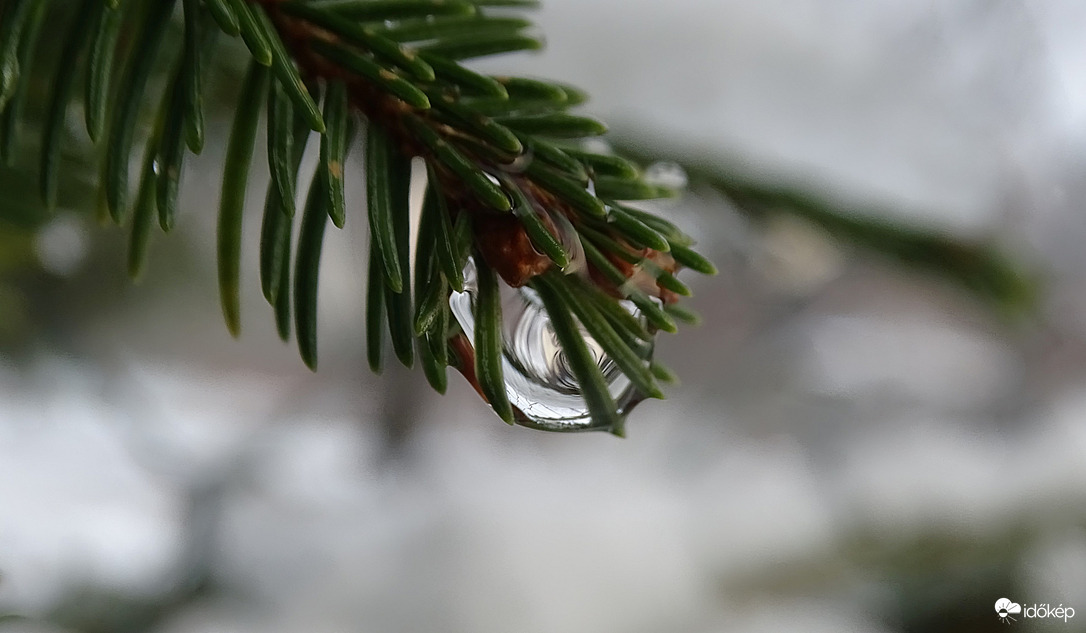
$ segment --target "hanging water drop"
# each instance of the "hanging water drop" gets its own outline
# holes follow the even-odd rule
[[[507,395],[517,411],[517,424],[552,431],[575,431],[601,428],[591,417],[587,405],[553,329],[550,319],[536,293],[528,287],[512,288],[502,283],[502,333],[503,355],[502,363]],[[599,366],[620,414],[624,416],[644,398],[597,342],[581,328],[585,343]],[[452,292],[449,299],[451,311],[470,342],[474,340],[474,305],[477,283],[474,263],[469,259],[464,271],[464,292]],[[636,317],[641,318],[637,309],[623,301],[624,306]],[[646,351],[646,361],[651,358],[651,345]]]

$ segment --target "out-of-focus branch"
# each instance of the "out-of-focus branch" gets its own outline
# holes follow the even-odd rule
[[[703,155],[692,149],[670,148],[654,142],[651,155],[666,158],[682,166],[695,190],[700,186],[711,188],[732,202],[736,210],[755,223],[763,223],[776,216],[785,215],[796,217],[816,225],[838,240],[889,258],[908,267],[948,280],[994,308],[1004,316],[1019,317],[1033,311],[1037,301],[1040,287],[1039,274],[992,242],[958,238],[932,228],[906,224],[889,219],[890,214],[877,208],[847,208],[829,201],[816,190],[753,177],[723,165],[723,160]],[[648,157],[645,145],[632,136],[624,136],[620,131],[617,136],[626,141],[617,148],[620,154],[643,160]]]

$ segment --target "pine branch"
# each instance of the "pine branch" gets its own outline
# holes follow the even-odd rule
[[[301,357],[310,368],[317,368],[316,312],[321,245],[328,220],[337,228],[357,219],[344,195],[345,163],[359,116],[366,121],[364,161],[371,242],[367,317],[368,362],[379,372],[386,330],[398,360],[410,367],[417,356],[431,385],[443,392],[447,365],[453,363],[507,421],[556,430],[604,428],[621,434],[625,413],[645,396],[663,397],[656,380],[671,375],[650,360],[655,330],[675,331],[676,300],[690,291],[675,275],[683,266],[711,275],[713,266],[689,249],[690,242],[661,218],[637,216],[619,202],[673,194],[647,181],[635,163],[584,149],[580,141],[607,131],[600,121],[569,111],[586,99],[581,91],[559,83],[479,74],[460,63],[466,60],[542,47],[524,14],[535,2],[512,0],[82,0],[68,24],[47,18],[64,4],[58,0],[7,0],[0,15],[0,150],[13,142],[39,32],[64,43],[63,60],[53,80],[42,138],[41,185],[43,204],[55,206],[65,116],[82,78],[88,137],[105,145],[101,186],[111,219],[132,225],[130,270],[141,272],[154,217],[166,233],[173,229],[186,153],[199,154],[204,146],[204,74],[216,40],[240,39],[252,58],[234,113],[223,178],[217,238],[220,292],[227,327],[235,337],[240,333],[241,229],[252,160],[266,160],[271,176],[263,213],[259,263],[261,286],[283,338],[289,337],[292,314]],[[407,189],[413,157],[426,164],[427,192],[412,263]],[[320,156],[301,214],[294,213],[299,164],[311,132],[319,135]],[[518,305],[542,318],[531,359],[518,347]],[[143,138],[143,166],[135,202],[129,200],[128,166],[134,146]],[[152,95],[148,78],[162,57],[174,68],[163,91]],[[266,113],[267,157],[252,156],[262,112]],[[153,131],[139,123],[143,103],[158,103]],[[542,362],[554,376],[527,372],[532,362]],[[164,36],[178,24],[183,36],[175,46]],[[300,215],[298,248],[291,254],[291,234]],[[563,351],[558,357],[538,350],[540,343]],[[564,402],[561,414],[545,400],[551,396]]]

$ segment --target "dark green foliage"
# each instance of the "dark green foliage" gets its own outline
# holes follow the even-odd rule
[[[425,377],[433,389],[443,395],[446,391],[448,382],[446,370],[447,366],[446,362],[439,357],[433,348],[433,341],[439,341],[441,346],[446,345],[443,338],[427,335],[419,338],[418,345],[418,353]]]
[[[474,306],[475,318],[474,344],[475,350],[475,372],[481,391],[497,415],[509,424],[514,424],[513,410],[506,393],[502,364],[502,313],[498,278],[494,272],[480,256],[477,260],[477,269],[478,291]]]
[[[265,24],[257,18],[256,11],[263,11],[258,7],[249,3],[248,0],[228,0],[233,14],[237,17],[241,37],[251,54],[254,62],[263,66],[271,66],[273,58],[271,40],[276,35],[267,29]]]
[[[417,243],[414,282],[415,286],[415,309],[414,326],[418,356],[427,380],[436,391],[443,394],[447,387],[447,363],[446,342],[448,323],[448,283],[439,269],[437,252],[443,208],[436,202],[439,197],[431,186],[427,191],[421,216]]]
[[[474,193],[481,202],[496,210],[507,211],[511,209],[511,203],[506,193],[483,170],[447,141],[440,137],[438,133],[425,124],[413,119],[411,123],[412,131],[418,135],[418,139],[426,145],[440,163],[460,180]]]
[[[366,168],[367,201],[371,234],[371,248],[375,250],[385,272],[385,280],[393,292],[400,293],[403,288],[405,271],[401,268],[397,242],[394,232],[394,220],[395,206],[392,198],[393,162],[394,151],[387,136],[380,129],[369,129],[367,133],[367,143],[365,156]]]
[[[349,50],[319,41],[313,43],[314,50],[346,70],[357,74],[373,82],[389,93],[394,95],[413,107],[423,109],[429,108],[430,104],[425,94],[413,84],[395,73],[384,68],[371,59]]]
[[[184,16],[184,55],[179,80],[184,84],[181,90],[185,111],[184,116],[179,118],[183,121],[187,145],[193,153],[198,154],[202,151],[204,140],[203,98],[202,83],[202,59],[205,49],[210,48],[210,44],[205,45],[201,36],[201,14],[199,0],[183,0]],[[216,30],[208,28],[208,33],[213,35]]]
[[[445,196],[440,194],[436,189],[437,177],[433,167],[428,164],[428,184],[426,200],[424,204],[424,211],[429,207],[432,211],[430,217],[434,217],[436,222],[435,249],[435,260],[438,268],[451,287],[458,292],[464,292],[463,268],[465,263],[458,255],[462,250],[456,246],[456,238]]]
[[[405,48],[385,37],[372,28],[368,28],[342,15],[305,4],[294,3],[286,6],[286,11],[334,33],[372,53],[377,62],[383,61],[407,71],[416,79],[429,82],[435,79],[434,69],[424,60],[419,58],[413,50]],[[341,51],[339,46],[331,46],[329,51]],[[376,64],[372,65],[376,68],[382,68]]]
[[[493,78],[476,73],[452,60],[436,55],[429,55],[424,52],[420,52],[420,57],[426,61],[434,70],[438,80],[454,85],[469,94],[477,94],[504,99],[508,97],[508,93],[501,83]]]
[[[464,36],[447,38],[420,48],[429,56],[441,56],[454,60],[463,60],[506,53],[520,51],[541,49],[543,45],[542,41],[536,38],[520,35],[491,34],[479,36]]]
[[[443,120],[463,129],[482,141],[493,146],[503,152],[513,155],[520,154],[523,150],[523,145],[514,133],[506,127],[487,116],[482,116],[476,111],[462,104],[455,98],[449,95],[440,95],[433,99],[433,103],[438,112],[444,116]]]
[[[366,343],[368,363],[372,371],[379,373],[382,369],[385,325],[386,321],[384,308],[385,288],[384,267],[377,248],[371,244],[369,251],[369,260],[367,269],[366,304]]]
[[[542,162],[558,171],[563,175],[572,179],[583,186],[589,183],[589,175],[583,164],[562,149],[543,140],[530,138],[526,135],[522,135],[522,142],[531,154],[534,161]]]
[[[652,185],[641,180],[617,178],[604,176],[598,176],[595,181],[597,195],[605,199],[630,201],[635,200],[649,200],[669,196],[672,192],[667,189]]]
[[[438,216],[441,212],[437,205],[436,196],[431,187],[425,197],[421,214],[416,245],[416,257],[414,267],[415,310],[414,317],[414,329],[416,336],[422,336],[431,330],[437,321],[437,316],[448,296],[448,291],[444,277],[437,268],[436,257],[437,244]]]
[[[604,217],[606,213],[606,208],[603,202],[595,195],[586,190],[583,186],[565,175],[539,162],[532,162],[527,169],[526,173],[541,186],[569,204],[579,212],[583,213],[590,217]]]
[[[284,262],[281,267],[281,275],[274,307],[274,315],[278,335],[282,341],[287,342],[290,336],[291,310],[290,281],[289,248],[290,233],[288,229],[285,233],[285,240],[288,246],[284,249],[285,254]]]
[[[397,42],[413,42],[444,39],[451,37],[464,37],[482,34],[490,35],[508,33],[531,26],[531,22],[525,19],[513,17],[488,17],[473,15],[460,15],[440,18],[419,18],[403,20],[391,26],[382,26],[378,31],[384,38]]]
[[[34,13],[35,4],[34,0],[11,0],[5,4],[2,23],[0,23],[0,108],[4,108],[17,89],[17,84],[26,59],[20,59],[19,48],[24,29]]]
[[[310,185],[302,218],[295,264],[294,289],[294,302],[295,324],[299,352],[306,365],[315,372],[317,365],[317,307],[320,258],[324,233],[328,220],[325,171],[318,169]]]
[[[260,256],[260,271],[262,291],[266,299],[275,306],[280,305],[279,294],[290,292],[282,280],[289,279],[289,268],[292,219],[294,212],[294,196],[298,172],[310,130],[301,116],[286,117],[287,112],[279,112],[280,116],[287,119],[287,140],[276,141],[287,145],[279,150],[286,153],[283,168],[277,175],[283,182],[276,182],[277,170],[272,168],[272,180],[267,191],[261,231]],[[289,109],[289,102],[279,90],[279,96]],[[275,110],[274,105],[269,111]]]
[[[216,22],[222,31],[228,35],[233,36],[239,35],[240,31],[239,19],[231,7],[229,0],[204,0],[205,5]]]
[[[404,274],[401,290],[397,291],[386,285],[385,304],[393,350],[400,362],[407,367],[413,366],[414,331],[411,288],[408,275],[410,251],[409,196],[410,164],[407,158],[397,154],[393,154],[388,177],[392,212],[392,232],[395,242],[399,268]]]
[[[173,109],[173,104],[177,102],[168,92],[160,107],[155,126],[146,146],[141,167],[138,191],[133,211],[128,254],[128,272],[134,278],[138,278],[142,275],[146,261],[147,250],[156,213],[156,181],[155,160],[163,144]]]
[[[46,207],[52,209],[56,203],[57,187],[61,145],[64,139],[64,119],[78,78],[79,66],[74,63],[61,64],[54,80],[43,132],[40,168],[41,196]],[[66,36],[65,47],[60,59],[71,60],[79,58],[103,20],[103,14],[107,11],[104,3],[98,0],[84,0]]]
[[[360,22],[366,22],[422,16],[475,15],[475,7],[469,2],[458,0],[331,0],[321,3],[322,8],[331,10]],[[304,3],[296,1],[288,3],[288,11]]]
[[[267,15],[262,9],[257,9],[256,16],[262,26],[262,31],[267,34],[269,44],[271,48],[271,68],[276,78],[286,93],[293,101],[295,107],[302,113],[312,130],[319,133],[324,133],[325,126],[319,110],[290,54],[276,33]]]
[[[570,115],[562,112],[527,116],[502,117],[498,119],[508,127],[522,133],[555,138],[579,138],[604,134],[607,130],[605,126],[597,120],[587,117]]]
[[[280,82],[273,82],[269,95],[269,104],[267,110],[267,138],[269,170],[272,188],[275,194],[276,212],[280,212],[289,217],[294,215],[295,182],[298,166],[294,150],[295,145],[294,114],[292,102]]]
[[[671,384],[678,384],[678,376],[668,367],[658,361],[653,361],[650,365],[650,370],[657,379],[661,382]]]
[[[590,171],[596,176],[616,178],[623,180],[630,180],[638,178],[639,172],[636,166],[629,161],[618,156],[598,154],[584,151],[574,148],[564,148],[565,153],[581,162]]]
[[[247,183],[259,116],[259,109],[264,102],[268,76],[267,69],[253,61],[250,66],[243,84],[227,149],[218,222],[218,263],[220,296],[227,327],[234,337],[240,335],[240,258],[242,221]]]
[[[7,98],[6,107],[0,117],[0,160],[5,165],[10,165],[14,154],[17,132],[17,125],[26,97],[30,76],[28,72],[20,72],[10,93]],[[28,68],[41,33],[48,4],[39,2],[31,7],[15,51],[15,62],[21,68]]]
[[[716,267],[707,259],[688,247],[680,244],[672,244],[671,254],[677,262],[686,267],[706,275],[715,275],[717,271]]]
[[[330,217],[337,228],[343,228],[346,215],[344,195],[344,174],[350,131],[350,122],[348,98],[344,85],[340,82],[334,81],[328,85],[325,96],[324,117],[327,132],[321,136],[320,155],[320,168],[323,172],[323,182],[325,186],[326,206]]]
[[[121,24],[125,14],[119,4],[109,8],[97,21],[90,51],[87,60],[84,107],[88,134],[93,141],[97,141],[104,130],[107,109],[111,95],[111,81]]]
[[[681,305],[673,304],[665,305],[665,311],[675,319],[693,325],[698,325],[701,321],[701,317],[693,310]]]
[[[617,205],[609,207],[608,221],[619,234],[633,245],[639,248],[651,248],[661,252],[670,252],[670,245],[665,237]]]
[[[317,302],[323,238],[329,222],[342,228],[354,207],[345,197],[346,180],[364,173],[370,238],[365,315],[367,358],[373,371],[380,371],[386,337],[401,364],[411,367],[417,358],[432,388],[444,393],[450,363],[471,378],[501,418],[511,423],[519,417],[508,399],[503,377],[502,290],[506,283],[528,284],[539,293],[594,418],[591,426],[622,434],[622,418],[583,337],[592,336],[642,394],[663,397],[655,381],[668,374],[649,361],[655,329],[674,330],[674,319],[689,320],[689,312],[661,302],[666,293],[689,294],[670,264],[651,255],[670,251],[677,263],[707,273],[713,266],[688,248],[693,242],[667,221],[613,202],[664,196],[671,193],[644,181],[637,166],[623,158],[583,151],[579,140],[606,132],[600,121],[567,111],[587,99],[584,93],[567,85],[534,79],[486,76],[462,66],[460,60],[541,47],[528,19],[514,12],[537,4],[522,0],[155,0],[81,0],[57,27],[51,13],[63,0],[7,0],[0,10],[0,157],[13,157],[28,74],[42,33],[63,47],[46,102],[39,169],[42,200],[54,207],[66,134],[65,117],[82,81],[86,129],[93,142],[104,138],[101,201],[115,222],[130,221],[129,270],[134,277],[144,272],[155,225],[168,232],[180,215],[183,164],[206,145],[204,68],[212,65],[217,38],[252,57],[237,97],[224,163],[217,235],[219,291],[228,330],[239,335],[244,205],[263,118],[269,176],[260,231],[259,272],[262,293],[272,308],[279,336],[287,341],[293,325],[301,358],[311,369],[317,365]],[[311,131],[319,134],[319,159],[310,183],[292,255],[298,172]],[[473,359],[463,356],[464,333],[450,312],[449,293],[472,291],[476,304]],[[427,186],[413,249],[409,200],[412,157],[424,160]],[[359,115],[367,119],[363,169],[353,171],[347,155]],[[129,164],[135,145],[143,145],[135,203],[129,206]],[[466,288],[464,269],[473,256],[479,288]],[[580,242],[594,275],[562,274],[580,267]],[[657,286],[631,280],[633,268],[650,272]],[[642,323],[614,295],[629,297],[643,312]],[[532,273],[514,280],[507,276],[528,266]],[[149,131],[145,120],[149,111],[157,113]]]
[[[107,205],[115,222],[121,223],[127,210],[129,156],[138,124],[137,118],[144,100],[144,91],[171,16],[174,0],[164,0],[148,5],[137,30],[138,37],[123,77],[114,116],[111,122],[105,167],[105,188]]]
[[[188,105],[186,93],[188,87],[184,79],[187,72],[187,64],[183,63],[179,68],[170,100],[164,99],[166,110],[162,135],[156,154],[158,176],[157,181],[157,201],[159,224],[164,232],[173,229],[180,180],[186,145],[183,137],[186,132],[186,122],[191,114],[184,111]],[[149,184],[155,186],[155,174],[151,173]]]

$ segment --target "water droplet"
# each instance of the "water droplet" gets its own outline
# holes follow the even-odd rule
[[[555,334],[549,317],[536,293],[529,288],[511,288],[502,283],[503,343],[503,369],[507,394],[512,404],[519,412],[517,422],[522,425],[551,431],[574,431],[598,428],[593,422],[580,389]],[[644,398],[592,337],[582,330],[585,342],[600,368],[621,415],[625,415]],[[475,267],[470,258],[464,271],[465,289],[464,293],[453,292],[450,296],[450,309],[471,343],[474,339],[474,300],[477,287]],[[621,303],[637,317],[640,313],[629,302]]]
[[[672,189],[684,189],[689,181],[686,173],[682,166],[677,163],[669,161],[661,161],[649,165],[645,170],[644,175],[644,179],[647,183]]]

